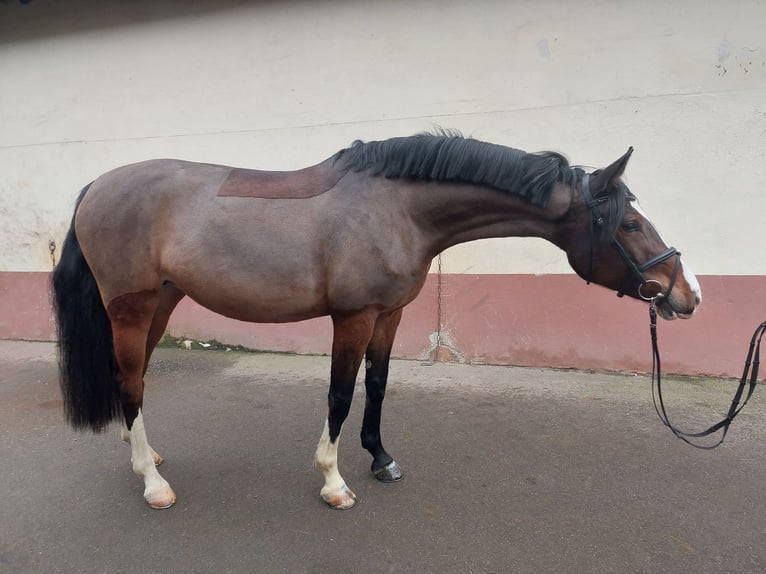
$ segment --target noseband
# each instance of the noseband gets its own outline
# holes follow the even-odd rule
[[[664,251],[641,264],[636,263],[631,257],[619,241],[616,236],[612,236],[611,242],[627,266],[630,272],[623,282],[617,293],[617,297],[623,297],[634,281],[638,282],[638,294],[640,298],[649,301],[659,298],[668,298],[676,281],[680,265],[680,253],[673,247],[669,247]],[[600,205],[608,201],[607,197],[594,199],[591,193],[589,185],[590,174],[584,174],[582,180],[582,193],[585,204],[592,214],[589,220],[590,249],[589,268],[586,280],[589,284],[592,280],[594,262],[595,234],[595,228],[604,226],[605,220],[600,210]],[[644,293],[643,288],[649,284],[656,284],[662,290],[662,284],[657,280],[645,278],[642,273],[674,256],[677,256],[674,269],[666,292],[653,295]]]

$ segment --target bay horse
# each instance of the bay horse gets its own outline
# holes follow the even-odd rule
[[[393,340],[405,306],[420,293],[433,258],[447,247],[484,237],[539,236],[564,250],[574,271],[587,280],[636,298],[656,298],[658,311],[664,319],[691,317],[701,300],[700,286],[675,249],[665,244],[621,178],[633,148],[607,167],[588,174],[555,152],[529,153],[443,131],[365,143],[358,141],[319,164],[293,172],[269,172],[167,159],[152,160],[120,167],[99,177],[82,191],[52,280],[58,328],[60,376],[66,419],[75,428],[101,432],[110,421],[121,420],[121,437],[130,445],[133,471],[145,482],[144,500],[153,508],[168,508],[177,496],[155,467],[164,460],[148,444],[142,413],[144,377],[152,351],[162,336],[173,309],[185,295],[221,315],[252,322],[289,322],[330,315],[333,326],[328,413],[315,455],[315,466],[324,476],[321,498],[334,509],[351,508],[356,498],[339,473],[337,459],[339,437],[350,406],[360,362],[366,357],[366,399],[361,434],[362,446],[372,454],[372,473],[383,482],[399,481],[403,471],[381,444],[380,424]]]

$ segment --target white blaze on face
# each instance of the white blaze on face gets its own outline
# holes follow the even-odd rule
[[[701,288],[695,275],[685,263],[681,257],[681,263],[684,277],[689,285],[691,289],[695,294],[697,299],[698,306],[702,300]]]
[[[691,270],[683,261],[683,257],[681,257],[681,265],[683,275],[690,288],[696,295],[698,304],[701,303],[702,299],[701,288],[695,274]],[[637,199],[631,200],[631,205],[635,211],[639,213],[644,219],[655,231],[667,247],[668,245],[659,233],[656,227],[652,222],[648,215],[639,204]]]

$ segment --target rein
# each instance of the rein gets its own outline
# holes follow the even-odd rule
[[[655,300],[664,295],[659,295],[650,300],[650,329],[653,361],[652,372],[652,396],[655,409],[662,423],[669,428],[674,435],[694,447],[706,450],[710,450],[722,444],[734,419],[745,406],[754,392],[757,382],[760,359],[760,350],[761,340],[766,332],[766,321],[762,322],[756,329],[751,339],[742,376],[725,418],[714,424],[704,431],[693,433],[682,431],[670,422],[663,400],[661,389],[661,362],[657,339],[656,307]],[[690,440],[704,437],[714,433],[722,429],[722,434],[717,442],[711,445],[701,445]],[[744,400],[740,403],[747,384],[748,390]]]

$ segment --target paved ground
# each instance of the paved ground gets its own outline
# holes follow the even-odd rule
[[[323,425],[328,358],[160,349],[147,377],[146,421],[152,445],[167,458],[161,469],[180,497],[175,508],[153,512],[142,501],[142,485],[130,471],[128,448],[119,440],[116,426],[103,435],[75,434],[62,423],[52,344],[1,342],[0,356],[0,571],[11,573],[228,572],[301,573],[379,572],[658,573],[753,573],[766,571],[766,497],[765,396],[760,390],[737,422],[724,446],[713,452],[696,451],[677,440],[660,424],[652,410],[649,383],[644,377],[493,367],[395,362],[384,414],[384,440],[407,474],[401,484],[379,485],[368,472],[369,458],[357,439],[364,397],[357,394],[341,445],[341,470],[360,500],[348,513],[329,510],[318,497],[322,477],[311,468],[313,451]],[[710,422],[728,403],[733,383],[684,381],[667,384],[668,399],[680,422]]]

